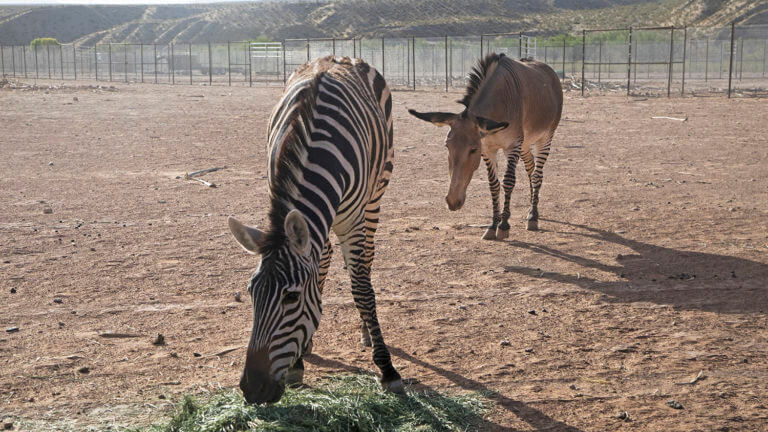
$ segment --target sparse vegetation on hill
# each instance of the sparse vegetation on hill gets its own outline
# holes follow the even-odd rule
[[[536,1],[510,0],[456,0],[449,2],[438,0],[336,0],[324,2],[284,2],[275,1],[205,5],[131,6],[76,6],[10,7],[0,8],[0,42],[7,44],[25,44],[42,35],[51,35],[65,43],[74,42],[89,45],[99,42],[165,43],[246,40],[260,37],[273,40],[310,37],[470,35],[484,33],[524,31],[529,33],[552,35],[565,31],[577,31],[583,28],[659,25],[679,25],[724,26],[733,21],[742,24],[768,23],[768,0],[540,0]]]

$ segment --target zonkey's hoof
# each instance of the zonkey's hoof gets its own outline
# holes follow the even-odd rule
[[[509,237],[509,229],[504,230],[500,228],[499,227],[496,231],[495,235],[497,240],[503,240]]]
[[[527,230],[531,231],[535,231],[538,230],[538,221],[536,220],[528,220],[527,223]]]
[[[496,238],[496,230],[493,228],[488,228],[482,237],[483,240],[495,240]]]

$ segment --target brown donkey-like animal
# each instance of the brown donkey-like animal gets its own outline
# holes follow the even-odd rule
[[[466,107],[460,114],[440,112],[421,113],[411,109],[410,114],[439,126],[451,126],[445,141],[449,156],[450,185],[446,200],[450,210],[458,210],[463,206],[468,185],[482,158],[487,166],[493,209],[493,221],[482,239],[503,239],[509,236],[510,196],[515,184],[515,171],[518,160],[522,156],[530,182],[531,208],[527,217],[527,230],[538,230],[538,204],[543,175],[543,167],[549,154],[552,139],[561,117],[563,98],[560,80],[554,71],[544,63],[528,59],[515,60],[502,54],[493,53],[485,57],[472,69],[464,98],[458,102]],[[497,175],[497,152],[502,149],[506,156],[507,166],[503,181],[504,193],[503,211],[499,209],[500,184]]]

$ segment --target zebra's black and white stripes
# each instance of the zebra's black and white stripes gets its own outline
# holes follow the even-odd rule
[[[373,346],[373,360],[382,372],[382,385],[389,390],[402,391],[402,381],[393,366],[378,323],[374,293],[370,278],[374,252],[374,236],[377,226],[381,198],[389,182],[393,159],[391,104],[390,91],[381,75],[363,61],[346,58],[326,57],[304,65],[293,74],[270,119],[269,148],[270,228],[265,233],[230,219],[230,226],[238,242],[249,251],[262,254],[262,261],[249,286],[254,306],[254,325],[240,385],[248,402],[276,401],[282,394],[284,381],[299,381],[303,370],[302,355],[311,349],[311,338],[319,324],[322,311],[321,296],[332,252],[329,236],[331,229],[337,235],[351,279],[352,294],[363,323],[363,340],[369,339]]]

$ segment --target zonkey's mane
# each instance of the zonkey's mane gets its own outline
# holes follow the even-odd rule
[[[464,97],[460,100],[458,102],[469,108],[472,99],[479,90],[491,66],[500,62],[505,55],[502,54],[490,53],[485,58],[480,60],[477,64],[473,66],[468,76],[469,83],[466,88]]]

